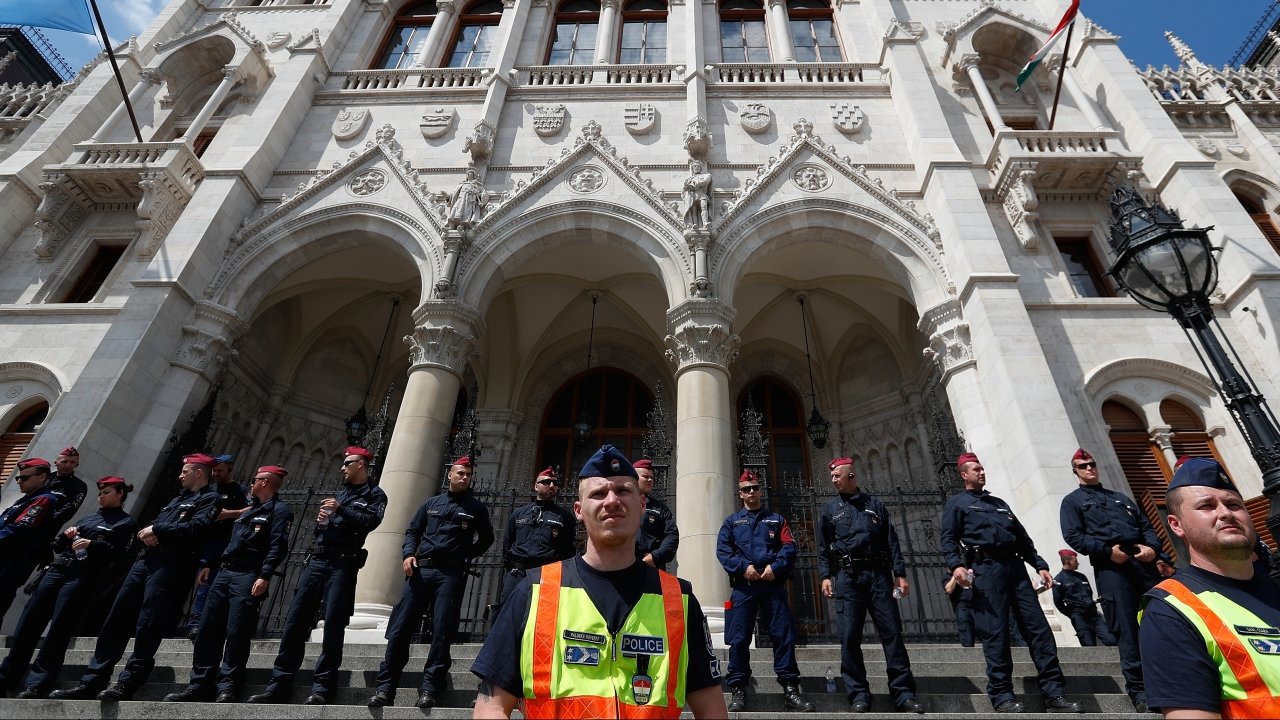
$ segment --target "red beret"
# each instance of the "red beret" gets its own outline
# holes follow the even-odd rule
[[[343,453],[344,457],[352,455],[358,456],[367,461],[371,461],[373,458],[373,454],[366,448],[359,446],[349,446],[344,449]]]
[[[850,457],[840,457],[830,461],[828,465],[829,469],[834,469],[842,465],[852,465],[853,461]]]
[[[1079,460],[1094,460],[1093,456],[1086,450],[1083,448],[1079,448],[1072,457],[1072,461]]]
[[[70,445],[60,451],[59,456],[73,456],[78,457],[80,454],[77,449],[74,445]]]
[[[1069,549],[1062,549],[1057,553],[1061,557],[1077,557],[1078,555],[1076,551]]]
[[[123,478],[116,476],[106,476],[96,481],[96,484],[99,489],[112,486],[123,486],[126,490],[130,489],[126,480]]]
[[[197,464],[206,466],[210,468],[216,464],[215,460],[212,456],[202,453],[196,453],[183,456],[183,464]]]
[[[738,480],[739,483],[748,482],[758,482],[758,476],[753,472],[749,470],[744,470]]]
[[[652,465],[652,461],[649,459],[640,459],[631,464],[634,469],[651,469]]]
[[[537,474],[536,478],[558,478],[558,475],[553,467],[549,466]]]
[[[1174,465],[1174,469],[1175,471],[1181,467],[1187,460],[1191,459],[1192,456],[1188,455],[1183,455],[1178,457]]]
[[[269,465],[258,468],[257,473],[264,473],[262,472],[273,474],[283,479],[288,473],[286,469],[277,465]]]
[[[18,470],[24,470],[42,466],[47,472],[51,466],[50,462],[42,458],[36,458],[31,458],[18,462],[16,466]]]
[[[975,454],[970,452],[968,452],[960,455],[957,459],[956,463],[958,469],[962,469],[965,464],[970,462],[979,463],[981,462]]]
[[[463,456],[454,460],[450,463],[450,467],[455,466],[471,467],[473,466],[472,459],[468,456]]]

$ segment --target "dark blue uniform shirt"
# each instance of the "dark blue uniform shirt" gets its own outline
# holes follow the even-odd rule
[[[1094,598],[1092,589],[1087,577],[1078,571],[1072,571],[1064,569],[1054,577],[1054,584],[1052,588],[1054,605],[1067,616],[1094,607]]]
[[[789,575],[796,553],[796,546],[789,527],[783,516],[766,508],[753,511],[744,507],[728,517],[723,523],[718,535],[717,548],[717,557],[728,574],[735,579],[742,578],[748,567],[753,566],[760,572],[768,566],[772,566],[777,580],[783,580]]]
[[[68,476],[60,476],[55,474],[50,477],[45,487],[59,496],[60,500],[58,507],[54,511],[54,532],[66,525],[81,506],[87,495],[88,489],[85,482],[73,474]]]
[[[54,515],[61,498],[45,486],[21,497],[0,514],[0,551],[8,556],[3,562],[17,559],[30,552],[42,552],[47,549],[48,527],[54,520]]]
[[[905,564],[896,534],[886,507],[878,498],[860,491],[851,495],[843,493],[824,504],[821,511],[818,530],[819,574],[821,578],[834,578],[840,568],[841,556],[847,556],[866,561],[872,559],[880,561],[897,577],[906,577]]]
[[[338,509],[330,518],[328,525],[317,525],[314,532],[315,546],[335,552],[354,552],[361,549],[368,534],[379,526],[384,516],[387,500],[385,492],[371,482],[366,482],[360,485],[346,483],[335,498],[339,505]]]
[[[940,537],[940,547],[949,570],[962,566],[969,567],[969,561],[965,559],[961,545],[991,553],[1016,556],[1039,571],[1049,569],[1048,564],[1037,553],[1032,540],[1007,503],[986,491],[966,490],[948,499],[942,513]]]
[[[482,555],[494,541],[494,535],[487,508],[468,490],[461,493],[446,492],[428,499],[415,514],[405,534],[402,549],[402,558],[413,556],[441,561],[461,563],[468,559]]]
[[[553,561],[566,559],[576,554],[575,537],[577,522],[573,514],[550,499],[549,501],[537,501],[515,510],[508,519],[503,544],[503,560],[508,567],[527,569],[543,565]]]
[[[636,539],[636,550],[637,558],[642,559],[647,554],[652,554],[656,565],[664,566],[674,560],[679,542],[679,534],[674,515],[669,506],[651,495],[646,497],[645,515]]]
[[[168,553],[196,555],[207,531],[213,523],[219,510],[220,498],[215,491],[213,485],[207,485],[197,491],[183,490],[164,507],[152,523],[152,530],[160,541],[158,546],[145,548],[143,554]]]
[[[1146,515],[1133,499],[1122,493],[1099,486],[1082,485],[1063,498],[1060,508],[1060,523],[1063,537],[1073,550],[1091,556],[1109,556],[1110,546],[1143,544],[1159,552],[1162,546]]]
[[[84,558],[78,558],[72,547],[73,540],[59,532],[53,542],[53,549],[57,557],[57,562],[62,565],[73,565],[80,569],[102,569],[118,558],[123,557],[138,529],[135,519],[121,508],[104,508],[79,520],[75,525],[78,539],[87,539],[91,541]]]
[[[231,518],[224,520],[216,520],[202,542],[201,553],[202,564],[208,565],[216,562],[226,547],[231,537],[235,518]],[[235,482],[214,484],[214,491],[219,497],[219,510],[239,510],[249,506],[250,502],[243,487]]]
[[[246,571],[256,569],[258,578],[269,580],[288,554],[289,534],[294,514],[287,504],[277,497],[262,503],[256,500],[250,509],[233,522],[232,535],[220,560]]]

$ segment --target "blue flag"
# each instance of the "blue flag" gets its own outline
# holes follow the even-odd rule
[[[86,0],[0,0],[0,23],[44,27],[88,34],[95,34],[92,17]]]

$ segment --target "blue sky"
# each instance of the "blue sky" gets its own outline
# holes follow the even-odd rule
[[[1111,32],[1121,36],[1121,46],[1141,69],[1149,65],[1177,65],[1177,60],[1163,36],[1164,30],[1171,30],[1189,44],[1203,61],[1219,67],[1228,61],[1256,23],[1277,0],[1220,0],[1210,3],[1199,0],[1082,0],[1082,11]],[[117,42],[142,31],[167,0],[98,0],[111,38]],[[93,37],[51,30],[46,33],[74,68],[78,68],[100,50],[99,42]],[[1060,3],[1065,11],[1067,1]]]

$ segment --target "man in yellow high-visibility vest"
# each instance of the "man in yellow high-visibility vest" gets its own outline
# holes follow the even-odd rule
[[[636,559],[634,542],[645,511],[633,465],[614,446],[603,445],[582,468],[574,513],[588,533],[584,554],[531,570],[504,604],[471,670],[480,678],[474,718],[508,718],[519,703],[526,718],[677,718],[686,704],[697,718],[727,717],[719,667],[702,612],[687,582]]]
[[[1169,720],[1216,718],[1280,718],[1280,585],[1256,569],[1251,557],[1258,537],[1241,495],[1218,462],[1204,458],[1190,458],[1175,473],[1166,495],[1170,529],[1187,544],[1191,563],[1147,593],[1141,615],[1140,636],[1142,655],[1160,661],[1143,665],[1148,707],[1160,710]]]

